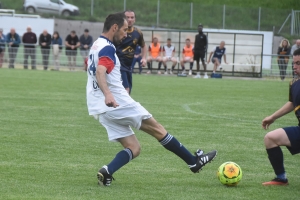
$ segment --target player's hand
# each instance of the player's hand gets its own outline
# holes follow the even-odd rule
[[[147,63],[146,59],[143,59],[142,57],[141,61],[140,61],[142,66],[145,67]]]
[[[208,60],[207,63],[208,64],[211,62]]]
[[[115,100],[112,94],[109,94],[105,96],[105,104],[109,107],[114,107],[115,108],[119,106],[119,105]]]
[[[265,118],[262,120],[262,128],[266,129],[265,130],[269,128],[269,126],[276,120],[272,118],[274,117],[270,116],[269,116]]]
[[[225,62],[225,64],[230,64],[227,62]]]

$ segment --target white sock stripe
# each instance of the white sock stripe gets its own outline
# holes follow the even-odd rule
[[[129,161],[132,160],[133,155],[132,154],[131,150],[127,148],[123,150],[126,151],[128,153],[129,157]]]
[[[160,142],[162,146],[163,145],[166,145],[167,144],[172,140],[173,136],[169,134],[168,134],[166,138],[164,140]]]

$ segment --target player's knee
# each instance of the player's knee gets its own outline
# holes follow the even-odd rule
[[[276,138],[276,136],[272,133],[274,132],[270,132],[266,134],[264,138],[264,142],[266,147],[269,148],[273,147],[276,143],[275,144]]]
[[[140,144],[136,145],[133,147],[131,149],[133,156],[133,158],[137,158],[135,157],[139,156],[141,149],[140,145],[138,145]]]

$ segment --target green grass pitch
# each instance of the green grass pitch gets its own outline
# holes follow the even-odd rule
[[[85,92],[86,74],[79,72],[50,72],[0,69],[0,199],[70,199],[75,200],[90,199],[185,199],[299,199],[300,194],[299,155],[291,156],[285,147],[283,148],[286,169],[290,185],[285,187],[264,187],[260,184],[275,177],[266,155],[263,139],[266,132],[261,127],[261,120],[284,104],[288,98],[288,82],[275,80],[207,79],[178,78],[174,76],[158,76],[134,75],[133,98],[147,108],[162,125],[192,152],[201,147],[204,151],[218,150],[218,157],[198,174],[191,173],[184,162],[162,147],[155,139],[140,131],[135,131],[142,148],[141,155],[114,174],[115,180],[110,187],[101,187],[97,185],[96,173],[101,166],[108,163],[122,147],[118,143],[108,143],[105,129],[87,113]],[[243,179],[237,187],[229,188],[220,184],[216,176],[217,168],[225,161],[237,162],[243,170]],[[275,122],[270,129],[298,124],[296,119],[292,113]]]

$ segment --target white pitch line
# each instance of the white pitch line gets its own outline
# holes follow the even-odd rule
[[[184,104],[182,105],[183,109],[188,112],[199,115],[206,116],[214,118],[229,120],[235,121],[239,121],[249,123],[255,123],[259,124],[261,123],[260,121],[244,119],[228,117],[229,116],[223,116],[210,114],[199,112],[197,112],[191,109],[190,106],[193,105],[201,105],[201,103],[197,102],[198,103]]]

